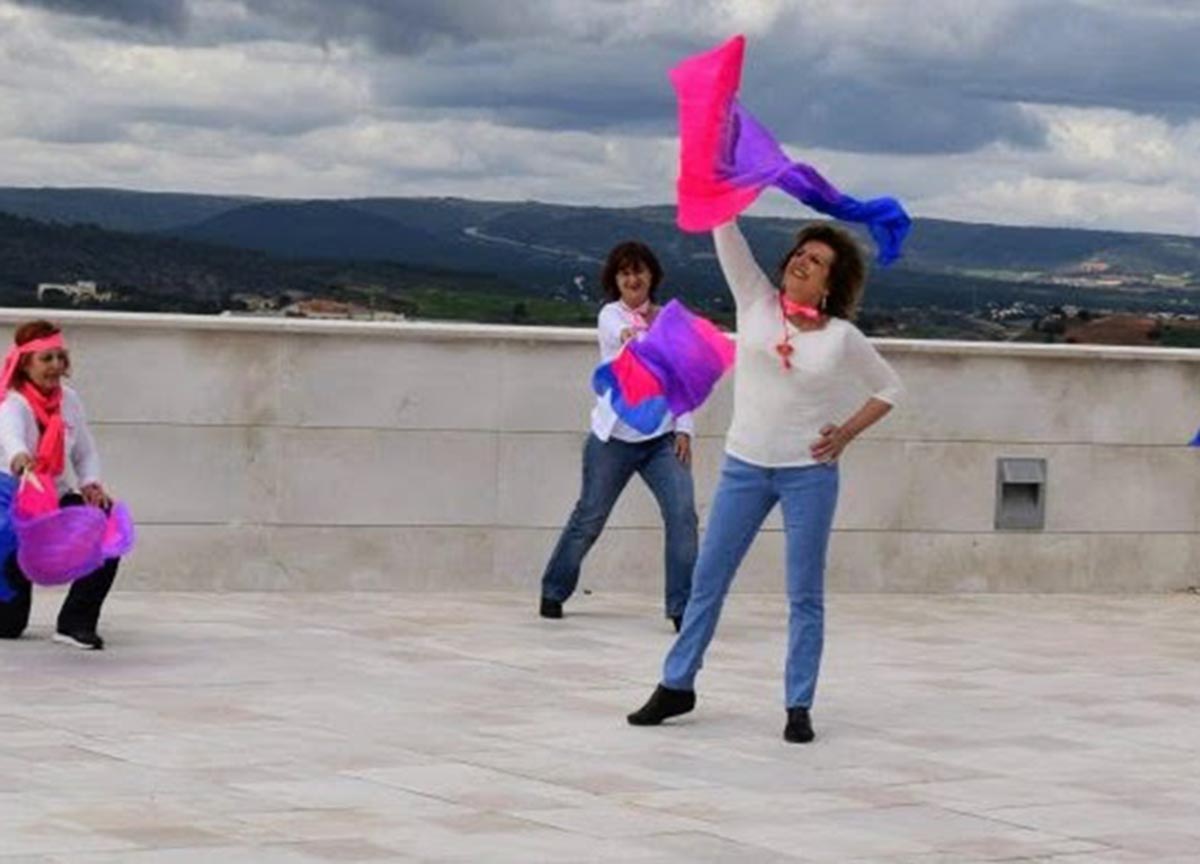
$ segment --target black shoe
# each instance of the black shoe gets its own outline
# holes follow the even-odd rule
[[[539,613],[541,617],[551,619],[559,619],[563,618],[562,603],[542,596],[540,603]]]
[[[637,726],[648,726],[661,724],[663,720],[690,712],[695,707],[696,697],[694,691],[668,688],[660,684],[645,705],[637,711],[627,716],[629,724]]]
[[[791,743],[808,743],[814,740],[815,734],[811,722],[810,714],[807,708],[797,706],[787,709],[787,722],[783,735],[784,739]]]
[[[51,637],[54,641],[84,650],[104,650],[104,641],[96,632],[81,630],[63,631],[59,630]]]
[[[672,615],[667,617],[669,617],[673,625],[675,633],[678,634],[681,630],[683,615]]]

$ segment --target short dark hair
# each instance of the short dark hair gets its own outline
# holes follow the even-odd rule
[[[616,280],[617,275],[621,270],[631,266],[644,266],[651,274],[650,299],[655,298],[657,288],[663,279],[663,270],[657,258],[647,245],[639,241],[629,240],[616,245],[608,254],[601,276],[601,282],[606,300],[610,302],[620,299],[620,294]]]
[[[40,339],[49,337],[61,333],[61,328],[45,319],[38,319],[23,323],[16,328],[14,335],[14,343],[18,346]],[[28,357],[23,357],[15,369],[9,387],[15,387],[29,380],[24,368],[28,361]],[[69,358],[66,364],[65,371],[69,373],[70,365]]]
[[[830,316],[851,320],[855,316],[865,285],[867,269],[865,259],[857,239],[848,231],[829,222],[813,222],[800,229],[793,245],[779,263],[778,274],[781,284],[789,259],[806,243],[812,241],[820,242],[830,247],[834,254],[828,277],[828,294],[825,301],[824,311]]]

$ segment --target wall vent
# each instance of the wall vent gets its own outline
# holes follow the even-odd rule
[[[997,475],[995,525],[995,530],[1040,530],[1044,529],[1047,467],[1045,459],[1031,458],[1002,458],[997,459]]]

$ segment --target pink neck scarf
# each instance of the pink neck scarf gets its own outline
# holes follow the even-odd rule
[[[782,340],[775,346],[776,353],[780,355],[782,368],[786,371],[792,369],[793,365],[791,359],[794,349],[791,343],[791,333],[787,330],[788,317],[800,317],[810,321],[821,321],[821,312],[813,306],[799,303],[790,299],[781,289],[779,293],[783,332]]]
[[[58,387],[48,394],[44,393],[30,381],[26,380],[16,388],[27,401],[33,412],[41,433],[39,438],[36,455],[36,470],[57,477],[63,473],[65,466],[65,429],[61,411],[62,399],[62,388]]]
[[[780,296],[785,317],[794,317],[798,316],[810,320],[815,321],[820,319],[821,315],[820,311],[814,306],[799,303],[789,298],[786,294],[781,291]]]
[[[621,306],[632,315],[634,320],[634,328],[640,330],[649,330],[648,314],[652,305],[651,301],[648,298],[644,303],[635,308],[628,306],[622,299]]]

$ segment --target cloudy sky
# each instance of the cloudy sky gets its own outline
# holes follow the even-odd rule
[[[1200,235],[1200,2],[1193,0],[509,0],[0,0],[0,185],[98,186],[297,197],[441,195],[607,205],[671,202],[676,158],[674,101],[665,73],[675,61],[741,32],[749,38],[740,100],[776,132],[792,154],[815,164],[843,190],[861,197],[895,193],[914,215],[980,222],[1076,226]],[[799,206],[768,191],[755,213],[799,213]]]

